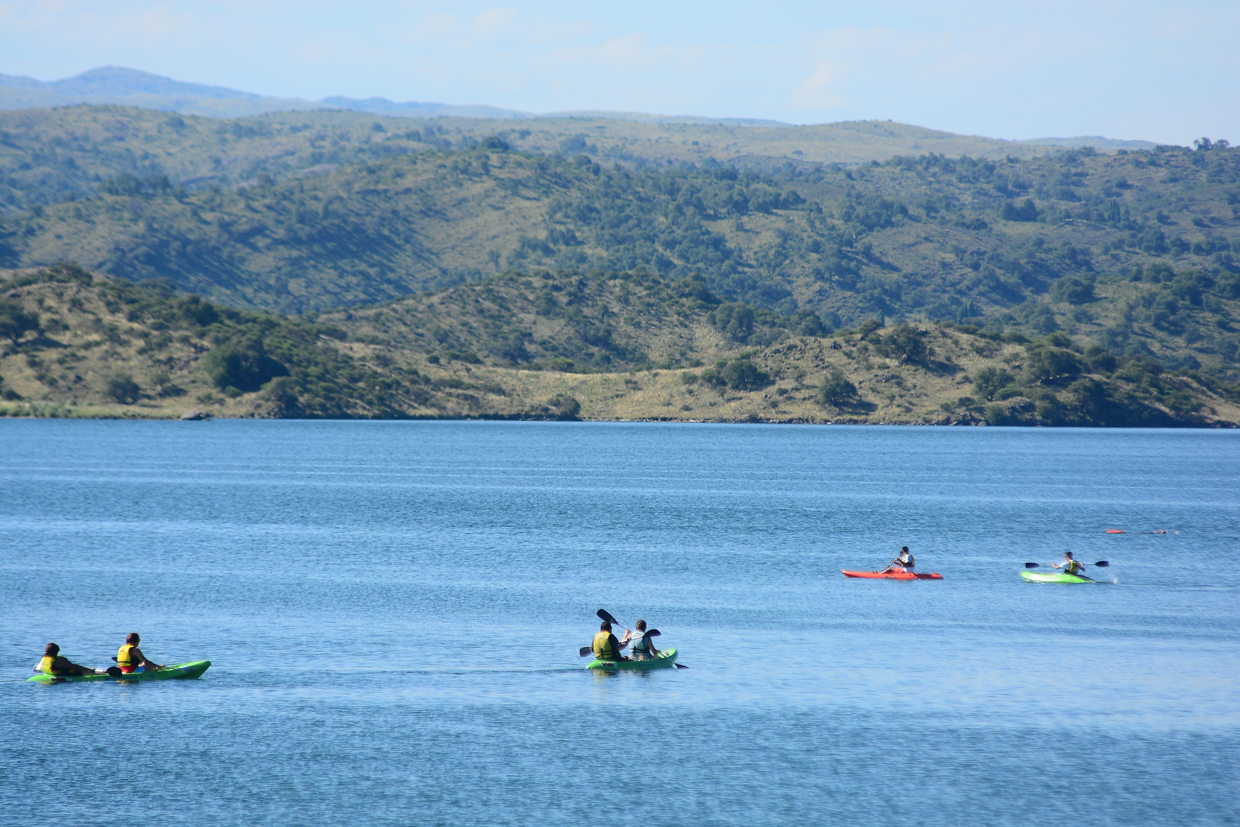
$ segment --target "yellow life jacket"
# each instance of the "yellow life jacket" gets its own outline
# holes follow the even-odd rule
[[[619,653],[614,636],[611,632],[605,631],[599,631],[594,637],[592,646],[595,656],[598,660],[609,661],[619,660]]]
[[[52,675],[57,674],[53,669],[53,665],[56,659],[60,657],[59,655],[53,656],[44,655],[40,662],[40,671],[45,674]]]
[[[131,650],[135,647],[131,644],[125,644],[119,648],[116,660],[119,666],[123,668],[137,665],[132,662]]]
[[[1073,575],[1079,575],[1082,570],[1082,564],[1075,560],[1069,560],[1065,567],[1066,573]]]

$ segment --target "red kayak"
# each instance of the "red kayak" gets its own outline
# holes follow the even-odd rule
[[[873,571],[865,572],[859,571],[841,570],[846,577],[853,578],[884,579],[911,580],[937,580],[942,579],[942,575],[938,573],[889,572]]]

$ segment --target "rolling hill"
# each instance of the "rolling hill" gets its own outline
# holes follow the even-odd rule
[[[646,273],[510,274],[379,307],[328,314],[313,321],[221,306],[177,294],[163,281],[135,285],[63,264],[43,271],[1,273],[0,415],[163,417],[180,415],[192,407],[230,416],[368,418],[440,417],[469,418],[1151,426],[1235,426],[1240,420],[1240,387],[1192,371],[1169,372],[1152,359],[1115,355],[1057,332],[1046,337],[993,336],[955,325],[866,323],[855,330],[826,331],[811,313],[793,318],[718,298],[698,279],[677,280]]]
[[[1235,421],[1228,402],[1240,372],[1240,150],[1205,140],[1196,148],[973,155],[938,150],[876,157],[929,138],[911,127],[880,123],[798,128],[571,119],[510,121],[388,119],[354,112],[288,112],[241,119],[207,119],[129,108],[85,106],[0,113],[0,266],[15,272],[9,318],[47,318],[42,337],[17,340],[0,367],[17,404],[104,405],[103,376],[123,362],[143,390],[163,371],[192,398],[228,414],[323,416],[565,416],[572,398],[586,417],[1078,424],[1205,424]],[[217,385],[201,360],[231,342],[263,344],[236,357],[248,365],[278,361],[288,373],[238,385]],[[34,353],[54,342],[108,357],[68,382]],[[178,304],[201,295],[225,327],[186,326]],[[185,400],[142,390],[124,410],[168,411]],[[99,291],[92,319],[70,306],[64,290]],[[849,147],[866,147],[868,162],[824,163]],[[941,356],[911,359],[901,348],[916,339]],[[107,324],[132,333],[90,346]],[[148,341],[160,341],[162,367],[145,360]]]

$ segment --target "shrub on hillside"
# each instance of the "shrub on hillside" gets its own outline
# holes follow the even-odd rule
[[[208,375],[216,386],[221,389],[232,387],[243,392],[257,391],[265,384],[274,378],[288,375],[287,368],[281,363],[267,355],[261,340],[256,338],[248,338],[241,341],[218,346],[209,353],[205,365]]]
[[[140,387],[128,373],[118,373],[105,380],[104,392],[107,397],[121,404],[133,404],[138,401],[141,391]]]

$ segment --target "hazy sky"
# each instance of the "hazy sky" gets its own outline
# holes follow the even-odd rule
[[[867,2],[622,2],[376,2],[334,3],[297,0],[154,2],[147,0],[0,0],[0,73],[54,80],[103,65],[121,65],[186,80],[274,95],[318,99],[334,94],[462,104],[481,103],[534,112],[591,109],[766,118],[802,124],[878,117],[961,133],[1007,138],[1095,135],[1186,144],[1197,137],[1240,139],[1240,0],[1198,2],[1067,0],[1017,3],[874,0]]]

